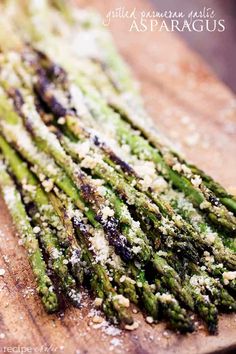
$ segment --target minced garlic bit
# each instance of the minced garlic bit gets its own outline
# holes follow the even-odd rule
[[[102,229],[98,229],[94,231],[93,237],[90,237],[90,241],[93,249],[95,251],[96,257],[96,261],[102,262],[102,263],[106,261],[109,258],[110,252],[109,244]]]
[[[57,121],[58,124],[63,125],[64,125],[66,121],[64,117],[60,117]]]
[[[125,325],[125,329],[128,330],[132,331],[137,329],[139,327],[139,323],[136,321],[131,325]]]
[[[92,320],[94,324],[95,323],[102,323],[104,321],[103,317],[96,315],[95,315]]]
[[[119,304],[123,306],[128,308],[130,306],[130,302],[128,298],[125,297],[121,294],[117,294],[119,295],[115,295],[113,298],[113,299],[118,301]]]
[[[100,156],[96,156],[95,153],[93,156],[87,155],[85,157],[82,161],[81,163],[81,167],[90,169],[94,169],[96,166],[99,161],[100,163],[101,158]]]
[[[33,232],[36,234],[40,232],[41,230],[39,226],[35,226],[33,229]]]
[[[192,174],[192,172],[190,168],[184,164],[182,164],[178,162],[176,162],[172,167],[173,170],[179,173],[183,172],[186,176],[191,176]]]
[[[122,275],[120,279],[120,281],[121,283],[125,281],[126,280],[126,276],[124,275]]]
[[[152,324],[154,321],[153,317],[149,316],[146,317],[146,322],[150,324]]]
[[[4,276],[5,274],[5,270],[1,268],[0,271],[0,276]]]
[[[172,166],[172,169],[175,171],[180,173],[182,170],[182,165],[178,162]]]
[[[173,298],[171,294],[167,294],[165,293],[160,295],[160,300],[164,302],[168,302],[173,301]]]
[[[87,140],[80,143],[79,141],[76,145],[76,150],[78,154],[79,158],[83,159],[89,154],[91,147],[91,143]]]
[[[229,272],[224,272],[223,275],[224,284],[227,285],[228,285],[230,281],[236,279],[236,271],[227,271]]]
[[[208,242],[211,244],[213,244],[217,235],[215,234],[217,233],[211,232],[210,232],[206,234],[205,237],[205,238],[207,241]]]
[[[192,186],[199,187],[201,185],[202,181],[201,177],[197,175],[195,176],[192,178],[191,179],[191,183],[194,185]]]
[[[153,191],[157,193],[160,192],[164,191],[167,188],[168,184],[165,180],[164,178],[159,176],[160,177],[158,177],[152,182],[151,187]]]
[[[43,187],[44,187],[46,192],[49,192],[53,189],[54,185],[53,181],[50,179],[45,179],[42,183]]]
[[[95,307],[100,307],[102,305],[103,301],[103,299],[98,297],[96,299],[95,297],[94,304]]]
[[[191,169],[187,166],[184,164],[182,164],[182,170],[186,176],[189,175],[193,174],[192,173]]]
[[[110,207],[106,206],[102,208],[102,216],[104,220],[107,220],[108,217],[110,217],[114,216],[114,209],[113,211]]]

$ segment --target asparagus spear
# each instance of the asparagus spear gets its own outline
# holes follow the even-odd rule
[[[90,20],[90,25],[95,26],[101,35],[97,42],[99,45],[99,49],[103,48],[104,60],[99,59],[102,68],[108,76],[112,84],[109,88],[109,92],[114,91],[113,96],[117,93],[116,97],[108,98],[113,101],[113,106],[127,119],[131,122],[133,126],[138,128],[150,141],[158,149],[162,152],[168,151],[168,153],[177,158],[179,158],[175,152],[171,151],[160,136],[153,125],[154,124],[146,124],[142,123],[149,120],[143,109],[140,97],[139,96],[130,74],[126,66],[117,53],[110,38],[106,33],[104,36],[104,28],[98,24],[98,20],[94,21]],[[197,175],[202,176],[206,187],[212,186],[209,190],[215,191],[216,196],[220,198],[222,203],[228,205],[235,213],[235,199],[224,191],[224,189],[218,184],[207,176],[203,176],[202,171],[193,168],[191,172],[197,172]],[[171,175],[175,175],[174,181],[178,186],[182,188],[196,200],[198,205],[199,193],[194,193],[193,189],[191,193],[190,185],[186,185],[186,180],[180,181],[175,174]],[[45,26],[45,32],[40,34],[40,38],[44,40],[48,37],[48,26]],[[62,13],[66,14],[70,13],[75,22],[79,20],[74,17],[72,12],[66,5],[66,13],[64,9]],[[58,58],[65,66],[69,60],[59,56]],[[218,223],[217,219],[210,212],[209,215],[216,223]],[[209,197],[208,189],[203,188],[204,193]],[[223,226],[227,228],[230,226],[222,220]],[[38,40],[34,36],[36,29],[35,27],[32,35],[34,40]],[[56,42],[56,37],[51,32],[51,37],[54,38],[54,42]],[[146,119],[139,119],[140,113]],[[71,35],[72,37],[74,34],[72,26]],[[70,69],[75,73],[72,64]],[[193,166],[186,164],[186,166],[192,168]],[[183,158],[178,160],[183,163]],[[110,90],[113,84],[114,90]],[[68,21],[68,15],[66,15],[67,19]],[[48,12],[50,12],[48,7]],[[102,88],[100,84],[100,89]]]
[[[236,307],[236,303],[234,299],[222,285],[218,279],[211,278],[207,273],[205,270],[203,270],[192,263],[190,263],[189,267],[193,278],[195,283],[197,283],[197,286],[201,287],[205,287],[205,288],[209,295],[213,300],[215,305],[220,307],[222,310],[222,308],[227,311],[235,311]]]
[[[209,322],[213,324],[215,327],[214,314],[214,309],[213,307],[209,307],[209,305],[206,305],[206,299],[203,298],[198,294],[199,295],[195,297],[196,301],[200,301],[199,302],[199,305],[203,314],[206,311]],[[212,310],[213,317],[213,321],[209,316],[211,313],[210,309]],[[203,192],[204,198],[207,192],[208,194],[208,191],[204,189],[203,190],[204,194]],[[90,104],[90,109],[92,105],[91,106],[91,101]],[[211,196],[209,195],[208,197],[210,198]],[[190,291],[194,291],[193,289]],[[199,296],[200,296],[200,300],[199,300]],[[214,216],[215,215],[211,216],[214,217]]]
[[[153,204],[133,187],[127,184],[113,169],[113,167],[107,165],[102,156],[98,156],[98,158],[94,158],[90,157],[89,162],[93,161],[91,169],[91,163],[85,166],[86,168],[90,168],[92,173],[96,175],[101,176],[116,189],[118,188],[118,193],[126,197],[130,203],[135,199],[136,208],[141,206],[141,214],[148,209],[153,213]],[[234,255],[225,249],[218,238],[215,242],[215,253],[220,261],[233,262],[229,265],[235,267]],[[81,127],[81,124],[77,123],[76,118],[71,116],[65,116],[71,131],[73,131],[73,135],[77,137],[81,137],[81,132],[86,135],[91,137],[87,131]],[[204,244],[210,246],[206,239],[203,238],[198,234],[186,223],[180,218],[178,218],[178,226],[181,231],[186,230],[196,241]],[[56,113],[50,101],[58,102],[49,86],[46,89],[44,81],[44,88],[40,87],[40,83],[38,82],[39,87],[38,91],[41,93],[41,97],[51,108],[56,115]],[[59,136],[60,140],[69,154],[75,158],[79,158],[80,154],[75,144],[71,143],[62,135]],[[154,198],[154,200],[160,209],[164,214],[172,217],[172,219],[177,220],[177,219],[172,209],[160,199]],[[109,154],[115,156],[115,160],[119,161],[120,165],[125,166],[126,171],[127,173],[127,164],[122,162],[115,154],[109,151]],[[137,176],[133,174],[132,169],[128,169],[129,174],[134,176],[135,185],[138,185],[137,180]],[[152,213],[145,216],[153,218]],[[103,147],[103,149],[106,148],[104,144],[100,143]],[[66,113],[66,108],[63,108],[63,112]],[[62,106],[59,102],[57,105]],[[156,213],[159,211],[157,208]],[[139,186],[141,190],[143,189]],[[226,257],[225,250],[227,254]],[[50,100],[47,98],[50,97]],[[183,235],[181,235],[182,239]]]
[[[2,96],[0,104],[1,115],[0,124],[2,128],[2,132],[7,140],[12,143],[25,159],[35,166],[34,171],[38,176],[45,175],[60,187],[69,197],[73,199],[75,203],[80,209],[85,210],[85,213],[94,225],[99,225],[97,220],[101,223],[108,236],[110,243],[115,247],[117,252],[121,254],[124,259],[131,259],[131,253],[126,241],[123,236],[118,234],[117,227],[117,222],[113,217],[109,217],[105,221],[101,213],[96,216],[93,210],[84,203],[82,196],[88,198],[92,204],[93,200],[91,197],[91,185],[89,180],[88,185],[85,183],[81,194],[69,177],[63,173],[63,172],[47,154],[39,150],[34,144],[22,125],[19,117],[11,108],[8,100],[3,98]],[[54,145],[50,146],[57,156],[64,158],[64,157],[60,155],[60,148],[57,152]],[[82,178],[83,182],[87,181],[83,174],[75,177]],[[19,131],[21,132],[21,136],[19,136]]]
[[[223,206],[219,205],[217,200],[213,198],[213,197],[204,186],[200,190],[191,184],[190,180],[187,180],[186,176],[179,176],[177,172],[172,170],[172,166],[168,166],[168,159],[163,162],[162,156],[158,157],[157,151],[155,151],[155,156],[157,160],[161,157],[161,162],[165,164],[162,166],[170,176],[173,183],[175,183],[177,187],[184,190],[185,193],[193,198],[194,202],[198,205],[203,205],[202,203],[207,200],[209,204],[205,203],[205,208],[207,204],[207,211],[209,218],[217,224],[219,224],[225,228],[234,232],[235,230],[235,221]],[[64,65],[69,68],[72,67],[72,71],[68,70],[72,73],[75,74],[74,68],[66,62],[66,60],[63,61],[64,58],[57,58],[62,61]],[[112,55],[112,59],[116,57],[115,63],[120,61],[118,60],[116,55]],[[220,213],[222,217],[217,217]],[[79,83],[81,86],[81,80],[80,78]],[[83,90],[87,88],[83,86]],[[114,115],[110,114],[111,118]],[[122,122],[121,118],[119,123]],[[97,97],[95,97],[95,98],[97,102]],[[150,128],[149,130],[149,136],[150,134]],[[84,85],[83,80],[82,85]],[[93,94],[95,92],[93,89]],[[89,104],[91,105],[91,100]],[[170,156],[168,154],[167,158]],[[105,112],[103,109],[103,113]],[[120,71],[123,72],[123,70]]]
[[[97,43],[103,48],[105,56],[105,62],[102,62],[101,67],[109,77],[112,85],[109,86],[106,92],[108,104],[110,102],[115,109],[119,111],[120,115],[131,123],[136,128],[141,131],[148,140],[160,151],[164,158],[167,157],[167,161],[171,155],[181,163],[184,164],[191,169],[193,175],[199,175],[203,177],[203,181],[205,185],[202,189],[206,197],[209,198],[209,193],[207,189],[210,186],[209,190],[215,192],[216,196],[221,198],[221,202],[225,203],[235,212],[236,208],[235,199],[230,195],[218,184],[199,170],[188,164],[174,152],[165,143],[156,130],[153,124],[146,124],[142,123],[150,121],[143,109],[140,98],[132,82],[131,75],[115,50],[109,36],[105,36],[106,39]],[[175,178],[172,181],[182,188],[198,202],[199,197],[197,191],[194,191],[191,185],[185,181],[178,181],[179,177],[172,173]],[[103,91],[104,85],[104,79],[102,78],[99,86],[99,90]],[[104,36],[104,30],[96,23],[97,28]],[[221,207],[223,214],[227,211],[222,208]],[[97,78],[98,75],[94,75],[92,79]],[[136,103],[132,105],[132,99]],[[213,217],[212,217],[216,223],[218,221]],[[97,79],[95,84],[99,84]],[[90,70],[87,74],[87,77],[89,72],[94,73]],[[114,90],[111,89],[113,84]],[[99,78],[103,77],[100,74]],[[229,220],[231,219],[228,214]]]
[[[64,255],[63,251],[58,242],[57,236],[54,235],[47,222],[43,216],[45,216],[44,211],[50,209],[49,205],[44,203],[45,199],[45,195],[37,184],[32,175],[26,171],[27,169],[15,153],[3,138],[0,135],[0,147],[18,183],[21,185],[23,194],[25,192],[28,198],[27,201],[34,203],[38,212],[32,212],[31,218],[35,221],[36,225],[40,225],[38,228],[38,233],[41,241],[46,252],[49,256],[51,265],[54,272],[56,273],[60,280],[62,288],[64,289],[67,295],[77,307],[79,305],[81,296],[78,293],[75,287],[76,284],[74,278],[69,274],[68,261]],[[29,178],[26,186],[23,182],[25,178]]]
[[[89,250],[91,247],[86,229],[81,221],[78,217],[73,217],[73,223],[76,232],[81,242],[84,246],[84,252],[86,261],[93,272],[92,280],[91,283],[93,290],[100,298],[104,299],[103,309],[109,318],[111,318],[113,313],[113,321],[116,322],[117,318],[122,324],[126,325],[130,325],[133,323],[133,319],[130,314],[127,310],[127,305],[130,306],[122,297],[122,301],[119,300],[121,299],[115,291],[110,282],[109,277],[104,269],[98,262],[94,262],[92,254]]]
[[[163,290],[163,286],[159,285],[159,292],[155,294],[154,293],[146,279],[144,270],[143,272],[134,267],[131,267],[132,274],[136,277],[137,281],[138,287],[142,301],[148,314],[149,314],[155,319],[159,317],[161,312],[163,317],[168,320],[171,328],[179,331],[182,333],[191,332],[195,329],[193,323],[190,318],[187,314],[186,310],[181,307],[175,297],[171,294],[169,294],[167,290]],[[161,280],[157,283],[163,284]]]
[[[154,296],[150,287],[148,283],[145,279],[144,271],[140,270],[133,265],[131,267],[131,271],[132,275],[136,278],[137,289],[140,295],[142,305],[143,305],[148,313],[155,319],[158,315],[158,304],[162,304],[164,297],[158,297]],[[184,310],[179,306],[176,300],[172,297],[171,302],[170,300],[172,310],[165,312],[166,316],[170,321],[175,328],[183,332],[192,331],[193,327],[191,321]],[[134,291],[130,285],[129,276],[128,278],[123,274],[116,270],[117,269],[112,268],[112,275],[118,288],[118,290],[123,292],[124,289],[120,288],[127,278],[128,282],[125,292],[133,303],[137,301],[133,301],[134,295]],[[81,220],[79,221],[80,228],[83,232],[84,238],[92,240],[87,230],[85,233],[86,227]],[[159,264],[160,269],[162,269],[161,265]],[[91,245],[89,248],[91,249]]]
[[[84,230],[84,235],[91,241],[96,233],[96,229],[91,226],[93,225],[88,224],[88,220],[77,208],[77,211],[65,195],[63,197],[63,202],[59,199],[58,195],[62,193],[57,190],[55,195],[53,195],[54,203],[56,203],[58,208],[60,208],[59,215],[63,222],[66,223],[67,227],[70,233],[74,233],[73,223],[72,220],[74,216],[78,217],[79,215],[80,221],[80,228]],[[128,277],[126,277],[122,265],[118,269],[113,263],[117,261],[121,264],[122,262],[120,258],[112,253],[112,258],[107,260],[109,261],[103,266],[107,267],[111,277],[113,277],[115,283],[120,293],[127,295],[130,300],[131,301],[136,304],[137,302],[137,295],[135,289],[134,282]],[[112,260],[115,256],[116,261]],[[121,277],[123,280],[122,282],[120,281]],[[93,247],[91,244],[90,249]],[[99,254],[98,257],[99,260]]]
[[[191,203],[185,200],[181,194],[174,191],[167,191],[163,196],[167,201],[171,203],[176,212],[179,214],[185,219],[187,223],[192,225],[197,232],[201,233],[202,237],[209,241],[209,243],[213,245],[213,254],[215,259],[219,262],[224,262],[223,259],[226,259],[225,265],[231,269],[235,269],[234,261],[231,263],[231,257],[234,257],[236,248],[230,238],[225,236],[224,234],[218,234],[214,228],[207,224],[205,218],[193,207]],[[208,266],[209,269],[214,269],[214,264]]]
[[[210,302],[208,297],[204,295],[201,294],[201,292],[196,292],[196,287],[191,286],[191,285],[188,281],[185,286],[186,290],[187,291],[193,296],[195,304],[196,309],[204,321],[207,323],[208,329],[211,334],[215,334],[217,332],[218,318],[218,312],[216,306]]]
[[[116,186],[121,185],[122,189],[117,191],[126,196],[128,195],[128,203],[132,204],[131,200],[135,197],[136,203],[136,207],[139,207],[141,210],[141,214],[147,210],[145,209],[149,209],[150,211],[147,216],[153,220],[155,224],[159,223],[160,214],[158,208],[151,204],[147,198],[124,182],[120,179],[114,177],[117,177],[110,171],[108,169],[104,170],[101,165],[95,170],[95,173],[99,173],[103,175],[103,177],[107,177],[108,182],[112,182],[112,186]],[[27,127],[28,125],[35,136],[36,134],[38,139],[42,139],[42,133],[44,133],[44,143],[47,143],[48,148],[51,149],[50,142],[54,142],[54,146],[51,151],[58,156],[61,152],[61,161],[63,162],[62,166],[65,166],[66,158],[65,154],[60,149],[60,145],[56,143],[55,137],[50,139],[50,133],[46,131],[45,127],[35,114],[33,119],[28,115],[26,121]],[[52,102],[57,111],[60,106],[60,111],[64,112],[65,110],[63,106],[57,101],[47,88],[46,80],[44,78],[44,85],[40,90],[44,98],[49,96],[52,106]],[[67,157],[68,165],[71,164]],[[31,108],[31,113],[35,112]],[[46,140],[46,135],[49,137]],[[158,218],[154,215],[157,214]],[[69,172],[71,173],[71,169]],[[106,171],[106,175],[104,175]],[[171,231],[171,224],[170,229]]]
[[[192,309],[195,309],[207,324],[209,332],[213,334],[217,332],[218,318],[218,313],[216,305],[210,300],[209,296],[205,295],[197,285],[195,281],[192,281],[193,278],[187,274],[187,269],[181,270],[182,266],[177,258],[169,254],[170,258],[168,256],[168,261],[172,261],[178,269],[183,275],[183,279],[181,283],[185,294],[188,294],[189,298],[192,299]],[[165,272],[171,274],[171,279],[174,279],[175,282],[177,278],[177,285],[174,283],[173,286],[178,288],[180,283],[179,276],[175,271],[171,270],[167,267],[165,267]],[[166,261],[163,257],[161,261],[164,266]],[[157,255],[158,260],[159,255]],[[184,301],[184,299],[181,300]]]
[[[174,160],[170,158],[166,153],[166,159],[142,137],[138,135],[138,131],[132,130],[132,127],[119,116],[110,110],[109,109],[98,93],[94,95],[94,88],[92,94],[90,88],[85,86],[81,86],[86,97],[89,101],[93,115],[101,124],[105,123],[104,121],[108,120],[113,122],[117,137],[120,143],[129,145],[133,154],[144,160],[151,161],[155,163],[159,173],[160,173],[168,180],[172,182],[175,187],[183,191],[193,203],[206,213],[210,220],[224,229],[232,233],[235,233],[236,225],[236,219],[204,186],[200,185],[201,181],[197,176],[191,176],[191,182],[187,177],[189,173],[181,174],[180,172],[184,167]],[[168,165],[167,161],[168,157],[171,161]]]
[[[181,287],[179,287],[179,290],[181,294]],[[9,133],[7,136],[9,137]],[[3,127],[5,127],[4,124]],[[27,155],[28,155],[28,154],[27,153]]]
[[[47,312],[55,312],[58,308],[58,300],[52,283],[47,274],[47,266],[43,258],[42,252],[39,246],[38,240],[30,223],[30,221],[23,204],[21,200],[21,197],[12,179],[8,173],[1,157],[0,168],[0,188],[3,196],[19,234],[22,239],[24,247],[27,251],[29,260],[37,283],[37,290],[42,300],[42,302]]]
[[[136,278],[137,289],[139,293],[141,299],[141,303],[149,314],[155,319],[158,318],[158,309],[160,304],[161,306],[164,302],[164,297],[158,297],[154,295],[149,284],[145,279],[144,272],[133,265],[131,267],[131,271],[132,275]],[[185,310],[181,308],[176,300],[172,296],[170,300],[171,305],[170,306],[171,310],[164,306],[164,317],[170,321],[172,327],[182,332],[188,332],[193,330],[193,325]],[[83,233],[83,237],[86,237],[86,241],[90,238],[88,232],[85,232],[86,229],[81,221],[76,220],[74,221],[79,225],[80,229],[80,233]],[[117,285],[119,290],[121,286],[121,277],[119,277],[119,273],[116,272],[114,279]],[[130,291],[126,293],[131,300],[133,296],[133,290],[130,298]],[[122,276],[124,278],[128,278],[123,275]],[[130,288],[130,282],[128,282],[129,286]],[[118,275],[118,279],[115,279],[117,277]],[[89,248],[91,249],[91,245]]]
[[[74,236],[68,226],[65,228],[57,215],[56,211],[59,212],[58,204],[53,197],[52,193],[50,194],[51,198],[52,204],[51,204],[47,194],[43,190],[40,184],[32,173],[16,153],[0,135],[0,145],[5,154],[7,154],[9,163],[14,174],[21,182],[23,193],[28,196],[28,198],[34,202],[42,214],[43,211],[43,221],[55,229],[60,243],[66,250],[65,254],[70,264],[70,258],[74,258],[75,254],[80,255],[80,249]],[[74,276],[80,279],[81,275],[81,269],[78,268],[79,264],[73,264],[72,267]],[[47,189],[50,184],[48,181],[43,181],[43,184]]]
[[[188,163],[171,148],[164,138],[159,134],[144,110],[143,111],[142,103],[129,71],[124,63],[115,50],[112,42],[108,36],[105,41],[99,42],[99,44],[102,48],[106,58],[103,61],[97,58],[96,63],[100,64],[100,71],[104,73],[103,77],[97,70],[96,74],[90,78],[97,83],[96,84],[103,93],[104,89],[104,77],[108,77],[110,83],[106,81],[106,88],[104,94],[110,104],[135,127],[139,129],[149,142],[154,145],[160,152],[167,152],[178,159],[181,164],[185,164],[192,172],[192,174],[201,176],[203,184],[219,198],[222,204],[223,204],[235,213],[236,213],[236,201],[235,197],[231,195],[219,184],[197,167]],[[133,101],[136,104],[129,104]],[[143,117],[140,118],[140,112]],[[91,69],[89,72],[94,73]],[[149,123],[144,125],[144,122]],[[99,78],[100,82],[96,79]]]

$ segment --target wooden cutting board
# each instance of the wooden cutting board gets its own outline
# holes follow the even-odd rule
[[[176,143],[189,158],[229,188],[236,188],[236,100],[232,92],[219,81],[201,59],[194,53],[176,36],[166,32],[129,32],[130,21],[126,19],[112,20],[110,27],[120,51],[131,67],[135,75],[140,81],[147,109],[160,129]],[[149,353],[192,354],[210,353],[236,349],[236,315],[221,315],[219,326],[219,334],[211,337],[202,329],[192,335],[182,336],[166,331],[163,323],[152,327],[145,322],[140,314],[136,314],[141,326],[136,331],[123,333],[113,336],[117,330],[104,326],[99,329],[92,322],[89,301],[84,300],[84,307],[80,310],[69,307],[58,315],[46,315],[34,290],[35,286],[30,268],[23,248],[20,246],[4,203],[0,199],[0,268],[6,269],[5,275],[0,277],[0,352],[4,350],[19,352],[19,347],[32,352],[46,352],[76,354],[88,353],[93,354],[110,352],[117,353],[130,353],[145,354]],[[109,2],[94,0],[88,2],[104,15],[110,10],[123,6],[130,10],[135,6],[137,11],[151,9],[151,5],[144,0],[127,0],[110,0]],[[85,0],[79,4],[87,5]]]

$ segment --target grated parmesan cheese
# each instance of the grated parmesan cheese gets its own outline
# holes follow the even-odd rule
[[[154,321],[153,317],[149,316],[146,317],[146,322],[150,324],[152,324]]]
[[[0,271],[0,276],[4,276],[5,274],[5,270],[1,268]]]
[[[120,305],[128,308],[130,306],[130,302],[128,298],[125,297],[121,294],[117,294],[119,295],[116,295],[112,298],[115,300],[117,300]]]
[[[199,187],[201,185],[202,181],[201,177],[197,175],[195,176],[192,178],[191,179],[191,183],[194,185],[192,186]]]
[[[125,329],[128,330],[132,331],[137,329],[139,327],[139,323],[136,321],[131,325],[125,325]]]
[[[102,208],[102,216],[104,220],[107,220],[108,217],[110,217],[114,216],[114,209],[113,211],[110,207],[106,206]]]
[[[230,281],[236,279],[236,271],[227,271],[229,272],[224,272],[223,275],[224,284],[227,285],[228,285]]]

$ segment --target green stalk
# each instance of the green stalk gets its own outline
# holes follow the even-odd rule
[[[57,236],[61,234],[59,232],[55,235],[50,227],[50,219],[48,223],[46,210],[50,210],[50,205],[48,205],[48,200],[42,189],[40,187],[34,177],[27,169],[15,152],[0,135],[0,147],[7,162],[19,185],[21,186],[23,195],[27,196],[27,202],[33,202],[38,212],[33,212],[31,216],[32,219],[39,228],[38,233],[46,253],[48,254],[51,266],[54,272],[59,277],[62,288],[66,291],[68,297],[72,300],[74,304],[79,305],[80,301],[80,295],[77,293],[75,280],[71,276],[69,273],[67,258],[63,255],[63,250],[59,244]],[[26,179],[27,184],[24,183]]]
[[[111,217],[106,220],[104,220],[99,209],[99,215],[95,215],[94,210],[88,207],[82,199],[86,196],[90,203],[94,204],[92,196],[95,192],[91,185],[91,181],[83,174],[77,176],[77,172],[75,170],[77,181],[80,180],[83,185],[82,192],[78,190],[78,189],[73,182],[46,152],[40,151],[22,125],[20,117],[14,112],[6,98],[2,95],[0,103],[0,112],[1,116],[0,121],[0,125],[2,129],[2,133],[5,137],[7,141],[11,143],[28,162],[34,166],[34,171],[39,178],[42,175],[47,177],[67,194],[81,210],[84,210],[86,215],[93,225],[97,226],[101,223],[108,236],[110,242],[115,247],[117,252],[121,254],[124,259],[131,259],[132,256],[130,250],[125,241],[126,241],[118,232],[115,219]],[[57,150],[57,142],[54,146],[54,139],[51,145],[47,139],[47,136],[39,136],[39,138],[45,138],[48,145],[43,145],[46,150],[50,149],[51,152],[60,164],[63,160],[65,163],[70,163],[64,151],[61,147]],[[63,166],[69,171],[70,166]],[[93,207],[99,208],[99,203]]]
[[[47,266],[45,262],[35,233],[34,232],[24,206],[21,200],[21,197],[12,179],[6,170],[1,157],[0,168],[0,187],[3,197],[8,208],[16,228],[23,242],[23,245],[27,252],[28,256],[37,285],[37,290],[42,300],[45,310],[50,313],[55,312],[58,308],[58,300],[52,283],[47,274]]]

